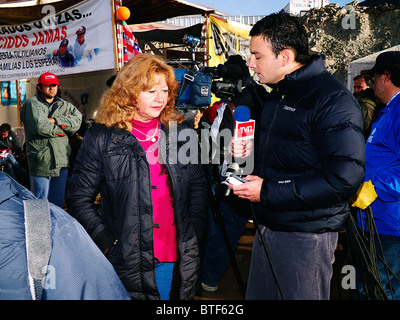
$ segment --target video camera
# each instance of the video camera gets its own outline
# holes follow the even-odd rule
[[[179,90],[176,105],[179,110],[194,110],[207,108],[211,103],[211,92],[217,97],[231,101],[235,94],[240,94],[245,85],[244,80],[251,76],[243,58],[238,55],[229,57],[228,61],[215,67],[204,67],[204,62],[195,61],[195,48],[200,48],[204,46],[206,38],[200,37],[195,37],[185,34],[182,40],[187,45],[192,53],[192,60],[183,59],[166,61],[167,63],[175,67],[175,74],[179,84]]]
[[[243,59],[239,56],[233,56],[228,59],[228,61],[215,67],[204,67],[205,72],[211,75],[213,79],[218,79],[222,78],[222,80],[212,82],[211,92],[215,94],[218,98],[231,100],[234,95],[241,93],[244,86],[243,83],[243,79],[249,77],[250,75]]]
[[[206,38],[202,37],[196,37],[186,34],[185,34],[183,38],[183,42],[188,45],[189,45],[190,49],[199,48],[203,47],[205,43]]]

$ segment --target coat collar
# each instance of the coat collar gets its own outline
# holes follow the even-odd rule
[[[289,93],[289,92],[294,90],[305,82],[317,75],[324,72],[327,72],[321,57],[317,55],[313,55],[309,63],[296,70],[291,73],[286,75],[284,79],[277,83],[276,87],[277,91],[283,94]]]
[[[61,101],[61,100],[62,99],[57,96],[55,96],[52,103],[47,102],[47,101],[39,91],[37,94],[37,97],[38,101],[39,101],[48,105],[50,105],[56,102]]]

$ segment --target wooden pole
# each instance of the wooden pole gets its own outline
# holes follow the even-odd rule
[[[16,80],[16,86],[17,104],[17,109],[18,125],[21,126],[23,125],[20,118],[20,111],[22,106],[21,105],[21,99],[20,84],[20,80]]]
[[[119,27],[116,22],[115,16],[116,16],[115,4],[115,0],[110,0],[111,2],[112,23],[113,34],[114,52],[115,66],[115,70],[118,72],[120,70],[120,66],[119,59],[120,59],[119,52],[119,41],[117,37],[117,31]]]

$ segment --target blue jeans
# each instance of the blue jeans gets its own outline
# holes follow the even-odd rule
[[[40,199],[48,199],[52,203],[60,207],[60,208],[64,208],[64,201],[65,195],[66,185],[68,174],[68,168],[61,168],[59,177],[44,177],[34,176],[30,175],[30,180],[31,190],[36,197]]]
[[[393,236],[389,235],[379,235],[379,237],[382,247],[384,258],[386,263],[396,276],[400,279],[400,237]],[[393,292],[394,299],[390,291],[390,287],[387,273],[384,265],[378,258],[378,263],[379,273],[382,285],[386,293],[391,300],[400,300],[400,285],[391,272],[389,272],[389,277]],[[382,254],[378,245],[376,242],[377,255],[381,256]]]
[[[230,259],[220,227],[214,220],[213,213],[209,210],[204,252],[204,258],[202,259],[201,272],[201,281],[210,286],[216,286],[224,274],[230,263]],[[220,209],[223,213],[223,221],[230,242],[231,250],[234,250],[245,228],[247,221],[247,219],[238,215],[233,208],[232,208],[224,202],[220,202]]]
[[[11,153],[6,157],[4,157],[0,158],[0,163],[4,163],[6,168],[6,173],[7,173],[14,179],[16,179],[16,176],[14,170],[14,165],[16,168],[20,168],[19,164],[18,163],[12,154]]]
[[[160,295],[160,300],[169,300],[170,293],[172,284],[173,272],[174,267],[175,263],[173,262],[161,262],[159,263],[155,263],[155,273],[157,288]]]
[[[265,231],[262,236],[270,257],[283,295],[286,300],[328,300],[330,297],[330,285],[333,272],[334,253],[336,248],[338,236],[338,232],[314,233],[292,232],[279,232],[264,228]],[[256,233],[253,248],[246,294],[246,300],[277,300],[282,298],[279,292],[266,254],[258,233]]]

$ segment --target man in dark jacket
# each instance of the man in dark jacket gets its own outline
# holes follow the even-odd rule
[[[17,136],[14,131],[11,130],[11,126],[7,123],[3,123],[0,127],[0,153],[2,150],[2,154],[0,156],[0,164],[4,164],[6,171],[12,178],[16,179],[27,171],[21,166],[16,158],[20,156],[22,151]]]
[[[11,131],[11,126],[7,123],[3,123],[0,127],[0,150],[7,149],[9,148],[15,155],[19,155],[22,151],[21,146],[16,134],[12,129]]]
[[[247,176],[248,183],[232,187],[235,194],[253,202],[261,233],[255,236],[246,299],[329,299],[332,268],[339,230],[343,228],[349,213],[348,199],[356,192],[364,176],[365,153],[361,110],[352,94],[325,69],[322,59],[318,56],[308,56],[308,41],[305,30],[295,17],[281,12],[264,17],[251,30],[251,55],[249,66],[254,69],[261,83],[272,85],[274,89],[268,96],[263,108],[261,118],[257,122],[261,135],[255,142],[256,175]],[[270,265],[260,237],[266,245],[272,265]],[[234,146],[234,152],[241,152]]]

